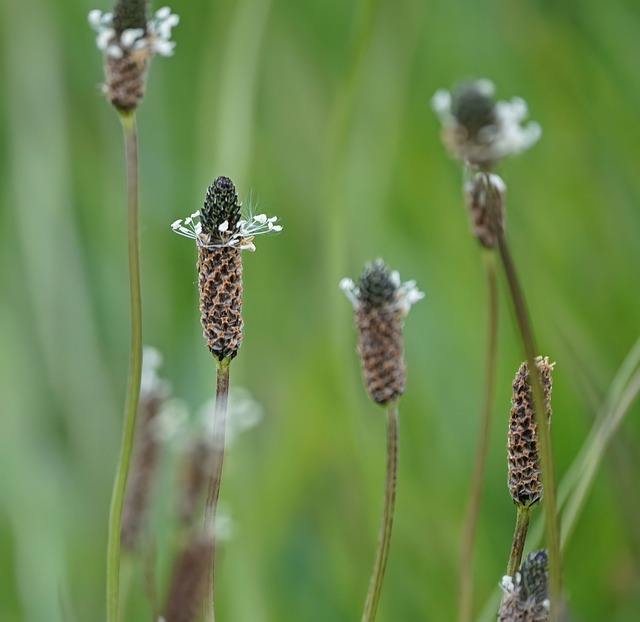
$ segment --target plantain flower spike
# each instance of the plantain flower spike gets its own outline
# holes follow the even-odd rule
[[[501,582],[503,597],[497,618],[498,622],[545,622],[549,619],[550,603],[548,595],[548,563],[547,552],[543,549],[528,554],[513,577],[506,575]]]
[[[489,170],[501,159],[511,154],[515,154],[527,149],[537,142],[541,135],[540,125],[532,121],[525,126],[520,125],[528,115],[527,103],[521,98],[515,97],[508,101],[494,102],[495,85],[488,79],[479,79],[461,83],[452,93],[443,89],[437,91],[431,101],[432,107],[443,125],[442,140],[451,155],[473,168]]]
[[[542,482],[540,476],[541,471],[539,453],[537,427],[540,420],[533,409],[533,402],[527,363],[523,362],[514,378],[509,425],[507,448],[508,452],[508,487],[514,503],[524,506],[530,506],[538,502],[542,497]],[[544,391],[545,425],[550,426],[551,408],[550,401],[552,386],[551,373],[556,363],[549,363],[548,357],[538,357],[536,361],[540,374]]]
[[[281,231],[282,227],[276,223],[277,217],[268,218],[264,213],[243,219],[235,186],[229,178],[220,175],[207,190],[203,209],[184,219],[176,220],[171,226],[176,233],[195,240],[198,250],[198,283],[200,298],[201,323],[209,349],[218,362],[233,359],[237,354],[243,339],[242,299],[242,250],[255,251],[253,240],[256,235]]]
[[[96,45],[103,54],[105,70],[105,82],[103,90],[109,102],[117,109],[124,112],[135,110],[144,94],[146,73],[149,61],[155,55],[172,56],[176,44],[171,40],[171,31],[179,22],[179,16],[172,13],[169,7],[164,7],[157,10],[152,17],[148,18],[148,0],[117,0],[113,12],[89,11],[88,21],[96,33]]]
[[[366,265],[358,283],[346,278],[341,281],[340,286],[354,306],[355,312],[355,321],[358,337],[358,348],[365,385],[370,396],[376,403],[385,404],[398,398],[405,391],[406,375],[403,351],[402,322],[414,303],[423,298],[424,294],[417,289],[415,281],[401,283],[399,273],[395,271],[391,271],[380,258]]]

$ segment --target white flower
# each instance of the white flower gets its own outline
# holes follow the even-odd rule
[[[413,280],[402,283],[398,271],[388,271],[388,280],[393,289],[391,303],[384,303],[389,305],[391,309],[398,310],[403,317],[408,314],[412,305],[424,298],[425,294],[418,289],[415,280]],[[344,278],[340,281],[339,286],[343,291],[356,310],[362,305],[362,294],[360,285],[355,283],[351,278]],[[381,260],[377,260],[371,266],[385,267]]]
[[[181,235],[195,240],[197,245],[210,249],[228,247],[236,248],[243,250],[255,251],[253,240],[254,236],[274,232],[280,232],[283,227],[277,223],[277,217],[268,217],[264,214],[255,215],[248,219],[240,219],[234,230],[229,230],[229,221],[225,221],[217,227],[219,235],[216,244],[205,240],[200,220],[200,214],[198,210],[185,219],[179,219],[170,224],[173,231]]]
[[[432,98],[431,105],[443,125],[443,141],[453,156],[472,166],[486,167],[494,164],[505,156],[526,150],[538,141],[541,135],[541,128],[538,123],[531,121],[525,125],[521,125],[528,115],[527,103],[521,98],[515,97],[508,101],[493,102],[495,87],[490,80],[482,79],[460,85],[453,95],[447,90],[438,90]]]
[[[96,39],[96,46],[109,57],[117,59],[122,58],[125,52],[145,50],[151,55],[156,54],[164,56],[170,56],[174,53],[175,42],[171,41],[171,31],[179,22],[179,16],[172,13],[168,6],[157,10],[154,15],[146,24],[146,30],[141,28],[131,28],[123,30],[118,37],[113,25],[113,15],[110,11],[104,13],[99,10],[93,10],[89,12],[88,19],[90,26],[97,32]]]

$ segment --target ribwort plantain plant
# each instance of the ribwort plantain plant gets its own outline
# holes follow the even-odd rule
[[[548,357],[537,357],[536,364],[544,387],[544,410],[538,417],[533,405],[531,385],[531,374],[526,360],[520,365],[513,382],[507,446],[508,472],[508,488],[517,510],[516,525],[506,573],[512,577],[520,564],[528,530],[531,510],[542,498],[543,492],[539,451],[539,428],[543,426],[549,427],[552,412],[550,402],[552,383],[551,373],[555,364],[549,362]]]
[[[171,40],[171,30],[180,20],[167,6],[159,10],[149,19],[147,0],[117,0],[112,13],[93,10],[88,14],[89,23],[96,32],[96,45],[103,54],[105,74],[103,93],[118,113],[123,129],[126,155],[128,222],[128,247],[131,319],[131,337],[128,385],[121,446],[110,508],[107,554],[107,622],[115,622],[120,619],[119,572],[122,510],[131,457],[140,390],[142,362],[142,325],[138,219],[138,150],[135,112],[143,96],[147,69],[150,60],[156,54],[171,56],[175,45]]]
[[[492,170],[503,157],[528,149],[537,142],[541,134],[541,127],[531,120],[526,126],[521,125],[528,115],[527,104],[522,98],[514,97],[510,102],[494,100],[495,87],[491,81],[484,79],[462,83],[453,94],[445,90],[438,90],[432,100],[432,106],[442,122],[442,139],[448,151],[465,165],[465,199],[470,212],[473,233],[483,245],[496,250],[504,271],[524,353],[533,377],[532,387],[534,404],[541,406],[544,402],[542,383],[535,361],[536,349],[531,324],[517,274],[506,242],[504,226],[504,200],[506,185]],[[550,440],[546,426],[540,426],[540,455],[546,492],[545,513],[550,567],[551,621],[555,620],[555,603],[560,601],[562,585],[558,519],[556,505],[555,478]],[[460,570],[459,620],[467,622],[470,618],[471,586],[471,551],[477,518],[481,481],[476,474],[472,487],[463,540]],[[476,467],[485,462],[486,447],[481,436],[477,448]],[[487,370],[487,391],[492,388],[492,371]],[[482,429],[488,429],[488,410],[484,411]]]
[[[390,270],[382,260],[377,260],[365,266],[357,285],[350,279],[343,279],[340,285],[354,307],[359,353],[365,387],[373,401],[386,407],[387,429],[386,474],[383,511],[376,554],[362,616],[362,622],[374,622],[376,614],[387,562],[394,516],[398,457],[398,399],[404,393],[406,381],[406,371],[403,353],[402,322],[414,303],[423,298],[424,294],[417,289],[414,281],[401,283],[398,272]]]
[[[206,619],[211,622],[215,619],[215,559],[216,537],[215,530],[216,512],[220,491],[224,456],[226,419],[229,384],[230,363],[237,355],[243,339],[242,296],[242,250],[255,251],[253,240],[256,235],[282,231],[276,217],[268,218],[264,213],[242,219],[241,208],[234,184],[228,177],[220,176],[209,186],[202,209],[183,220],[179,219],[172,224],[172,228],[176,233],[195,240],[198,251],[197,263],[201,321],[204,337],[216,364],[216,399],[213,430],[213,454],[205,512],[204,529],[212,532],[211,559],[205,601]]]

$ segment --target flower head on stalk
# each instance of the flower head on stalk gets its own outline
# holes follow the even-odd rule
[[[548,592],[548,561],[547,552],[543,549],[529,553],[514,576],[505,575],[500,584],[504,594],[498,614],[498,622],[546,622],[549,616],[550,608],[550,602]]]
[[[125,111],[135,109],[143,96],[147,65],[153,55],[172,56],[176,44],[171,39],[171,31],[179,22],[179,16],[172,13],[169,7],[159,8],[149,20],[147,16],[147,0],[118,0],[112,12],[103,12],[97,9],[89,12],[88,19],[91,26],[96,32],[96,45],[104,56],[106,81],[103,89],[107,98],[117,109]]]
[[[399,273],[390,270],[380,258],[366,265],[357,285],[349,278],[342,279],[340,286],[355,308],[355,321],[358,334],[358,352],[360,356],[364,379],[367,390],[374,401],[381,404],[385,404],[397,398],[405,391],[406,373],[403,355],[402,322],[413,304],[425,296],[417,289],[415,281],[401,283]]]
[[[276,223],[277,218],[261,214],[248,218],[241,218],[241,208],[234,184],[228,177],[220,176],[208,188],[203,208],[184,220],[176,220],[171,226],[176,233],[195,240],[198,250],[198,280],[200,299],[201,322],[210,351],[219,362],[233,359],[237,354],[243,338],[242,299],[242,271],[241,250],[254,251],[253,237],[260,234],[281,231],[282,227]]]
[[[282,231],[282,226],[276,223],[278,217],[268,217],[264,214],[249,216],[245,218],[241,218],[241,207],[239,203],[235,188],[229,179],[225,177],[218,177],[208,189],[203,209],[195,212],[185,219],[179,219],[173,222],[171,226],[176,233],[195,240],[198,246],[210,249],[219,248],[235,248],[241,250],[255,251],[254,237],[265,233],[278,232]]]
[[[555,363],[549,363],[549,358],[538,356],[536,360],[544,392],[544,404],[545,416],[541,417],[534,411],[531,384],[531,377],[526,360],[521,364],[512,384],[512,395],[507,447],[508,453],[508,485],[510,493],[515,504],[527,507],[537,503],[542,497],[543,492],[539,451],[538,426],[542,424],[549,426],[552,412],[550,402],[552,387],[552,373]]]
[[[443,126],[442,138],[445,145],[452,155],[472,167],[485,170],[490,169],[500,160],[508,155],[518,153],[531,147],[541,137],[541,129],[538,123],[531,121],[525,126],[521,125],[528,115],[527,103],[521,98],[515,97],[508,101],[494,101],[495,86],[489,79],[479,79],[460,84],[452,93],[443,89],[437,91],[430,102]]]

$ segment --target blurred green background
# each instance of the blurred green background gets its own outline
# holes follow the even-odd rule
[[[384,416],[368,399],[361,384],[350,305],[336,286],[342,276],[356,277],[365,261],[382,255],[405,279],[414,278],[427,295],[406,320],[407,391],[401,403],[400,460],[396,522],[378,621],[454,620],[457,558],[480,414],[486,300],[480,249],[470,235],[461,195],[461,170],[445,155],[429,100],[435,90],[474,76],[494,79],[499,99],[522,95],[544,132],[538,146],[499,167],[508,187],[508,236],[521,274],[541,351],[557,361],[553,397],[553,444],[560,478],[581,446],[612,376],[640,332],[640,124],[640,6],[636,0],[361,2],[290,0],[193,1],[171,5],[180,16],[175,57],[154,59],[138,119],[140,135],[144,342],[163,352],[162,374],[193,414],[214,391],[214,365],[201,337],[198,318],[194,244],[171,233],[169,224],[199,208],[208,184],[219,174],[231,176],[245,200],[282,220],[282,235],[257,239],[258,252],[245,255],[245,342],[232,367],[232,385],[247,387],[265,409],[261,425],[239,436],[227,456],[221,501],[235,523],[234,536],[220,552],[218,618],[235,622],[359,620],[379,525],[384,465]],[[85,16],[96,4],[79,0],[4,0],[0,6],[1,85],[0,112],[0,621],[62,621],[67,607],[79,622],[103,620],[107,512],[118,448],[128,360],[128,328],[123,149],[118,118],[101,96],[102,63]],[[565,558],[566,591],[575,621],[637,621],[640,608],[640,426],[636,405],[604,463]],[[505,444],[511,380],[522,357],[502,286],[498,374],[489,462],[475,557],[475,606],[479,612],[504,572],[516,514],[506,488]],[[158,513],[169,513],[171,479],[165,476],[157,499]],[[136,579],[130,619],[148,619]],[[163,581],[170,561],[171,542],[160,538],[158,556]]]

